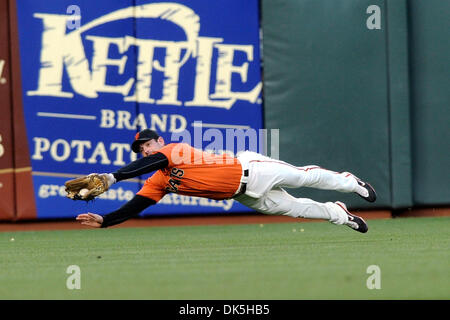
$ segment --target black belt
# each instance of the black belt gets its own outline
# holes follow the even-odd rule
[[[232,197],[236,197],[241,195],[245,193],[246,191],[247,183],[241,183],[239,189],[239,191]],[[243,174],[246,177],[250,176],[249,175],[249,171],[250,170],[246,169]]]

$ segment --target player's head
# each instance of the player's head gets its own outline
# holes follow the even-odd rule
[[[164,140],[156,131],[149,129],[145,129],[137,133],[131,147],[134,153],[140,153],[144,156],[148,156],[162,148],[164,145]]]

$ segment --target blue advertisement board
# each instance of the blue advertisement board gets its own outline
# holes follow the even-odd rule
[[[142,0],[102,0],[97,1],[65,0],[22,0],[17,3],[23,100],[27,136],[30,152],[38,218],[68,218],[87,211],[106,213],[119,207],[134,196],[148,176],[144,176],[118,183],[92,203],[72,201],[65,197],[64,181],[93,172],[113,172],[137,158],[130,146],[136,133],[145,128],[157,130],[167,142],[183,141],[212,152],[226,152],[235,154],[245,148],[255,149],[248,138],[242,147],[232,134],[245,134],[262,129],[262,107],[258,0],[241,1],[237,0],[216,1],[198,0],[165,2]],[[145,210],[143,214],[181,214],[249,211],[244,206],[232,200],[216,201],[168,193],[157,205]],[[231,133],[232,139],[220,139]]]

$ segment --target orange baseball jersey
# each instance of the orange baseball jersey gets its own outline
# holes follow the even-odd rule
[[[172,143],[165,146],[158,151],[167,157],[169,164],[166,168],[157,171],[151,177],[147,179],[143,187],[137,194],[151,199],[157,202],[167,193],[177,193],[183,195],[202,197],[218,200],[228,199],[232,197],[240,186],[240,181],[242,174],[242,167],[238,159],[225,155],[217,155],[202,151],[184,143]]]

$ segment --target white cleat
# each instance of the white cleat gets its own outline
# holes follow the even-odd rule
[[[357,231],[362,233],[366,233],[368,230],[368,226],[366,222],[361,217],[351,214],[347,209],[346,205],[342,202],[336,201],[335,203],[341,207],[347,214],[348,218],[348,221],[344,224]]]

